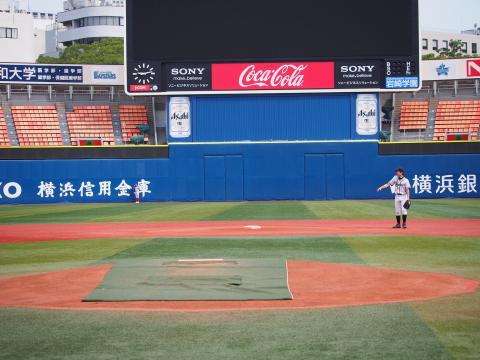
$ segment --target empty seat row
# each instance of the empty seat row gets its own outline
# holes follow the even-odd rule
[[[63,145],[63,141],[61,133],[57,110],[54,105],[45,105],[41,106],[12,106],[12,114],[14,121],[20,146],[59,146]]]
[[[148,113],[146,107],[142,105],[120,105],[119,109],[122,128],[123,139],[124,143],[131,143],[131,139],[132,137],[140,135],[141,133],[137,126],[142,125],[148,125]],[[149,137],[145,136],[145,141],[148,142],[148,138]]]
[[[400,113],[400,130],[406,131],[411,130],[425,130],[427,126],[429,109],[429,103],[425,101],[405,101],[402,105]]]
[[[0,106],[0,146],[9,146],[10,144],[7,127],[5,121],[3,109]]]
[[[438,104],[433,141],[444,141],[449,139],[453,135],[463,136],[464,138],[475,139],[477,138],[480,124],[480,101],[475,100],[471,101],[467,100],[468,101],[440,101]]]
[[[109,145],[114,145],[115,142],[112,121],[112,115],[109,106],[75,106],[72,112],[67,113],[67,120],[70,133],[71,144],[75,146],[80,144],[82,140],[100,140],[102,144]]]

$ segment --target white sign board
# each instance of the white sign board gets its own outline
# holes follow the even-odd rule
[[[84,65],[84,83],[87,85],[97,85],[118,86],[123,85],[124,81],[124,67],[120,65]]]
[[[356,112],[357,116],[356,123],[356,130],[358,135],[367,136],[372,135],[376,135],[378,132],[378,118],[377,113],[378,105],[377,96],[372,94],[363,94],[361,95],[357,95],[356,106]]]
[[[437,60],[425,61],[422,62],[422,68],[423,80],[428,81],[454,80],[467,79],[473,79],[480,78],[480,58],[476,58],[472,59]]]
[[[170,137],[178,139],[179,138],[187,138],[191,136],[191,112],[190,99],[187,97],[171,97],[169,105],[169,133]]]

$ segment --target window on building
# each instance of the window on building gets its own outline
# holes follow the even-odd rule
[[[0,38],[18,39],[18,29],[16,28],[12,28],[0,27]]]
[[[464,53],[468,53],[468,46],[467,42],[463,42],[462,45],[461,51]]]
[[[473,54],[477,54],[478,52],[478,50],[477,43],[472,43],[472,52]]]
[[[440,48],[438,47],[439,45],[439,41],[437,40],[433,40],[433,45],[432,49],[435,51],[436,51]]]
[[[443,50],[448,50],[449,48],[449,41],[445,40],[443,42]]]
[[[96,17],[92,17],[82,18],[78,20],[78,26],[80,27],[93,26],[123,26],[123,18],[121,17],[107,16],[94,16]]]
[[[423,39],[422,42],[422,46],[423,50],[428,50],[428,39]]]

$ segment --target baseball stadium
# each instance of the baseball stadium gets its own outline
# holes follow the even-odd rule
[[[128,0],[125,4],[125,65],[27,64],[0,62],[0,359],[247,359],[472,360],[480,358],[480,173],[480,57],[421,61],[418,0],[363,0],[332,1],[329,18],[317,21],[320,3],[310,0],[245,0],[222,6],[219,1],[167,0]],[[358,39],[345,48],[346,33],[326,34],[325,29],[338,28],[341,18],[358,30]],[[394,6],[403,24],[392,30],[390,9]],[[255,7],[273,16],[258,23],[251,11]],[[151,47],[152,36],[163,33],[162,46]],[[284,23],[284,10],[303,15]],[[350,15],[341,10],[348,5],[353,8]],[[379,20],[365,24],[366,15]]]

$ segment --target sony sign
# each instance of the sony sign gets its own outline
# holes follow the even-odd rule
[[[350,73],[354,74],[359,73],[373,73],[376,67],[375,65],[344,65],[340,67],[342,73]]]
[[[372,61],[360,61],[356,62],[336,62],[335,75],[336,88],[346,89],[365,88],[383,88],[384,78],[382,82],[382,73],[383,67],[380,62]]]
[[[204,67],[202,68],[172,68],[171,71],[171,75],[175,76],[182,75],[184,76],[189,75],[204,75],[205,71],[206,73],[206,68]]]
[[[183,91],[187,90],[202,91],[202,90],[206,91],[211,90],[211,64],[165,64],[166,70],[165,72],[167,76],[165,87],[170,91]]]

